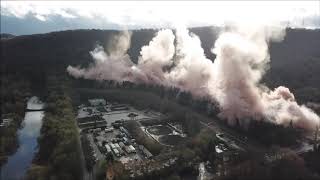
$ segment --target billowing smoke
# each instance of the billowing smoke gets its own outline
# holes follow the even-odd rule
[[[149,45],[142,47],[140,52],[141,56],[139,58],[137,66],[133,68],[134,72],[138,72],[139,75],[143,75],[143,79],[138,79],[145,83],[148,83],[168,85],[166,79],[166,73],[165,69],[170,67],[173,63],[173,57],[175,53],[175,48],[174,44],[175,36],[171,30],[163,30],[158,32],[156,36],[150,41]]]
[[[269,33],[272,28],[259,29],[261,28],[253,28],[247,29],[236,27],[230,27],[227,32],[223,32],[216,41],[213,51],[217,56],[214,63],[215,68],[214,71],[213,92],[214,96],[222,108],[221,116],[222,116],[228,119],[230,123],[233,123],[235,119],[245,119],[249,118],[258,119],[262,118],[264,110],[263,102],[261,99],[262,88],[259,88],[259,82],[265,71],[266,65],[269,61],[268,46],[267,41],[271,38],[278,38],[278,34],[281,34],[281,30],[277,33]]]
[[[207,59],[201,46],[201,41],[196,35],[191,33],[185,28],[177,28],[176,35],[170,30],[162,30],[150,41],[149,45],[142,47],[139,59],[137,64],[133,63],[127,53],[130,43],[130,33],[126,32],[114,39],[112,43],[108,53],[99,45],[90,53],[94,59],[94,63],[87,68],[83,69],[76,67],[69,66],[67,70],[72,75],[77,78],[93,79],[100,80],[114,80],[119,82],[128,81],[135,83],[157,84],[169,87],[176,87],[184,91],[190,92],[195,98],[200,97],[210,98],[210,100],[219,104],[220,110],[220,117],[227,120],[230,124],[234,124],[238,119],[242,123],[249,120],[263,120],[272,122],[278,124],[288,125],[292,123],[294,126],[311,130],[319,126],[320,118],[314,112],[303,105],[298,105],[292,93],[285,87],[279,87],[272,91],[259,82],[267,69],[270,60],[268,48],[269,41],[283,40],[284,34],[284,29],[271,27],[253,27],[231,26],[221,33],[216,41],[212,52],[216,54],[216,58],[213,62]]]
[[[269,120],[278,124],[282,124],[287,125],[291,123],[297,127],[308,129],[314,129],[319,126],[320,119],[318,115],[304,105],[301,106],[297,104],[293,95],[288,88],[281,86],[272,91],[263,93],[262,98],[264,109],[264,116]]]
[[[288,125],[292,122],[295,126],[308,129],[312,129],[319,125],[320,118],[309,109],[304,106],[299,106],[295,100],[294,95],[286,88],[281,86],[272,91],[265,87],[259,83],[265,71],[270,60],[268,49],[268,41],[282,40],[284,33],[283,29],[267,27],[261,28],[254,28],[246,29],[237,27],[233,27],[220,35],[215,44],[213,51],[217,56],[214,62],[214,79],[211,89],[214,97],[221,107],[221,116],[227,119],[230,123],[234,123],[236,119],[241,120],[253,119],[258,120],[263,119],[279,124]]]
[[[129,56],[126,52],[130,46],[130,39],[131,35],[128,31],[123,33],[115,36],[111,41],[109,53],[105,52],[104,48],[99,45],[92,51],[90,53],[94,60],[94,64],[89,67],[84,69],[77,67],[68,66],[67,71],[72,75],[77,78],[93,79],[100,80],[108,79],[112,79],[116,81],[129,81],[128,76],[129,72],[128,71],[133,65],[132,61],[131,61]]]
[[[189,91],[195,96],[207,96],[209,93],[209,85],[212,81],[213,73],[213,65],[212,61],[206,58],[203,50],[201,46],[201,42],[199,38],[194,34],[190,34],[187,29],[183,28],[178,28],[176,34],[177,40],[175,65],[167,75],[167,79],[171,85],[179,88],[185,91]]]
[[[70,66],[66,69],[71,75],[77,78],[93,79],[98,80],[114,80],[120,82],[127,81],[141,83],[152,83],[157,84],[164,83],[165,80],[163,68],[172,64],[175,51],[174,42],[175,36],[171,30],[163,30],[158,32],[156,38],[155,36],[148,46],[144,46],[141,50],[138,64],[134,64],[126,52],[130,46],[130,33],[125,32],[112,39],[109,45],[109,53],[106,53],[103,47],[99,45],[92,51],[90,53],[94,60],[94,63],[89,67],[84,69]]]

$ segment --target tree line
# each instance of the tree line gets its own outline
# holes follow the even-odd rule
[[[67,80],[54,74],[53,76],[48,77],[47,97],[45,99],[47,106],[40,133],[38,140],[39,149],[34,160],[34,164],[30,168],[27,173],[27,179],[55,179],[59,180],[60,179],[77,180],[82,178],[82,173],[80,157],[81,156],[79,143],[80,143],[78,130],[75,119],[75,114],[72,106],[71,99],[68,94],[69,90],[68,89]]]
[[[14,74],[7,74],[3,73],[0,79],[1,88],[0,92],[1,102],[1,106],[0,111],[1,119],[7,119],[11,120],[9,126],[5,127],[0,127],[0,168],[6,161],[8,156],[15,152],[19,146],[17,134],[17,130],[21,127],[21,123],[24,117],[25,109],[27,102],[27,97],[30,97],[30,82],[22,76],[17,72]]]

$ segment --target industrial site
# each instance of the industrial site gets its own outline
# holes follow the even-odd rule
[[[133,135],[129,132],[133,131],[128,124],[131,120],[138,124],[140,129],[146,137],[164,147],[171,148],[178,144],[187,136],[183,132],[181,124],[177,123],[167,122],[163,123],[161,119],[167,119],[166,115],[150,110],[138,110],[131,106],[126,104],[121,104],[117,102],[110,102],[103,99],[88,99],[87,103],[78,106],[78,112],[77,121],[82,135],[82,139],[88,139],[83,141],[89,142],[89,151],[85,152],[87,167],[92,168],[97,161],[111,158],[122,163],[131,173],[132,178],[136,175],[142,175],[141,172],[133,170],[151,160],[152,160],[154,155],[143,145],[138,143]],[[173,164],[176,159],[170,159],[170,160],[161,167],[153,167],[156,168],[161,169]],[[157,169],[149,169],[150,172]]]
[[[149,109],[138,110],[128,104],[124,104],[100,98],[91,99],[78,106],[78,110],[77,121],[81,137],[83,152],[85,156],[86,166],[90,172],[99,161],[118,161],[123,165],[126,171],[130,173],[131,178],[143,177],[154,172],[159,172],[164,169],[174,168],[177,164],[178,157],[175,152],[180,145],[186,142],[187,136],[181,123],[176,121],[171,121],[168,115]],[[218,170],[225,168],[227,164],[238,159],[240,153],[247,151],[242,147],[238,146],[235,140],[223,133],[217,133],[216,138],[217,142],[214,146],[214,151],[221,162],[215,165],[208,162],[200,164],[199,160],[190,162],[189,166],[198,171],[202,169],[206,169],[207,176],[210,177],[215,173],[219,176],[223,170]],[[161,153],[154,154],[143,144],[151,144],[145,142],[150,142],[167,150],[162,150]],[[210,123],[202,125],[201,129],[207,129],[215,133],[217,130],[213,130],[207,127]],[[113,179],[112,174],[107,170],[109,179]],[[214,172],[212,166],[216,166]],[[141,140],[141,136],[143,136],[144,140]],[[138,130],[142,135],[137,133]]]

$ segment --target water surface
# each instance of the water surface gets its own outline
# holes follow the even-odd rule
[[[18,130],[19,147],[15,153],[8,158],[7,163],[2,166],[1,171],[1,180],[19,180],[23,178],[29,166],[30,166],[35,153],[37,150],[37,137],[39,136],[42,123],[42,119],[44,115],[44,111],[33,111],[31,112],[26,112],[24,119],[22,123],[22,128]],[[28,107],[33,107],[41,109],[43,107],[43,103],[39,101],[36,97],[31,97],[28,102]]]

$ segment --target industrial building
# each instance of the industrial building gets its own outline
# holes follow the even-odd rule
[[[91,106],[105,106],[106,105],[106,101],[103,99],[89,99],[88,101]]]

